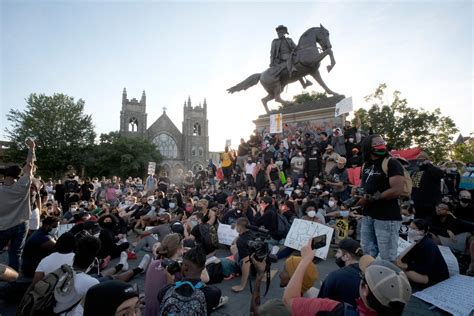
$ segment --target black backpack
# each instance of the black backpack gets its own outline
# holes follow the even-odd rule
[[[204,293],[201,289],[204,285],[200,282],[195,285],[188,281],[176,282],[174,286],[170,287],[166,292],[161,302],[159,315],[166,316],[200,316],[207,315],[207,305]],[[181,295],[177,289],[182,286],[186,286],[191,287],[193,291],[190,296]]]
[[[199,230],[201,237],[202,242],[205,248],[210,250],[211,249],[215,250],[219,247],[217,231],[215,227],[216,226],[211,225],[207,223],[203,223],[199,225]]]
[[[224,277],[221,262],[212,262],[206,265],[206,269],[210,278],[208,283],[206,284],[211,284],[220,283],[223,281]]]
[[[286,237],[290,229],[291,225],[287,218],[283,215],[278,212],[277,213],[277,219],[278,223],[277,227],[278,233],[281,237]]]

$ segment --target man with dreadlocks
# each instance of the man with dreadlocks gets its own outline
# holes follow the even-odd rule
[[[363,197],[359,201],[359,205],[363,206],[363,215],[361,231],[361,243],[364,254],[368,254],[374,257],[380,255],[381,259],[393,262],[397,259],[398,231],[401,224],[400,206],[399,208],[398,199],[403,190],[404,182],[404,171],[402,165],[395,159],[391,159],[386,148],[386,144],[382,137],[378,135],[370,135],[363,140],[362,147],[362,151],[364,162],[362,167],[361,186],[364,193]]]

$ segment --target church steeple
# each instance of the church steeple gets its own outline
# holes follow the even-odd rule
[[[127,93],[126,88],[123,89],[122,98],[122,105],[125,105],[127,102]]]
[[[190,107],[191,107],[191,99],[189,95],[188,97],[187,106]]]
[[[145,90],[143,90],[142,96],[140,102],[140,104],[145,105],[146,105],[146,97]]]

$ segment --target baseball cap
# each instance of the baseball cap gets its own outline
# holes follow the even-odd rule
[[[355,240],[351,238],[345,238],[339,242],[338,248],[342,250],[344,250],[352,254],[359,255],[360,257],[361,249],[361,245]]]
[[[392,263],[384,260],[375,259],[369,255],[364,255],[359,261],[359,266],[364,275],[365,280],[372,293],[383,306],[390,307],[390,302],[401,302],[406,305],[410,298],[412,291],[408,278],[404,272]]]

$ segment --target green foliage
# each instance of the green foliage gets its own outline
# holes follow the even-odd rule
[[[461,161],[465,163],[474,162],[474,141],[472,138],[466,143],[459,144],[454,146],[453,150],[452,157],[454,160]],[[474,134],[470,134],[473,138]]]
[[[311,93],[305,92],[302,93],[294,96],[293,98],[293,102],[299,104],[315,101],[327,99],[328,97],[326,93],[322,93],[313,91]]]
[[[44,177],[60,177],[66,172],[68,164],[80,170],[82,164],[84,151],[92,145],[96,136],[91,116],[84,114],[84,101],[80,99],[75,102],[73,97],[62,94],[56,94],[49,96],[42,94],[31,94],[26,100],[26,109],[22,111],[11,109],[6,116],[12,127],[4,129],[13,145],[6,151],[7,160],[19,163],[25,161],[27,152],[24,142],[27,137],[33,137],[37,145],[36,149],[38,173]]]
[[[458,130],[454,122],[451,118],[442,116],[439,107],[433,111],[429,111],[422,109],[409,108],[407,100],[401,97],[401,92],[395,90],[390,103],[385,94],[386,84],[380,84],[374,93],[365,97],[365,101],[371,103],[371,107],[368,111],[364,109],[360,109],[356,111],[360,118],[363,130],[368,130],[371,125],[375,133],[382,135],[390,147],[397,149],[405,149],[414,146],[422,147],[432,158],[436,162],[446,159],[452,147],[452,140],[453,136]]]
[[[105,176],[109,176],[116,175],[124,177],[132,176],[133,177],[142,177],[146,175],[148,162],[153,161],[158,164],[161,160],[161,156],[155,145],[150,140],[146,139],[122,136],[117,132],[112,132],[108,134],[101,134],[99,143],[91,148],[85,158],[85,170],[87,175],[94,176],[98,175]]]

